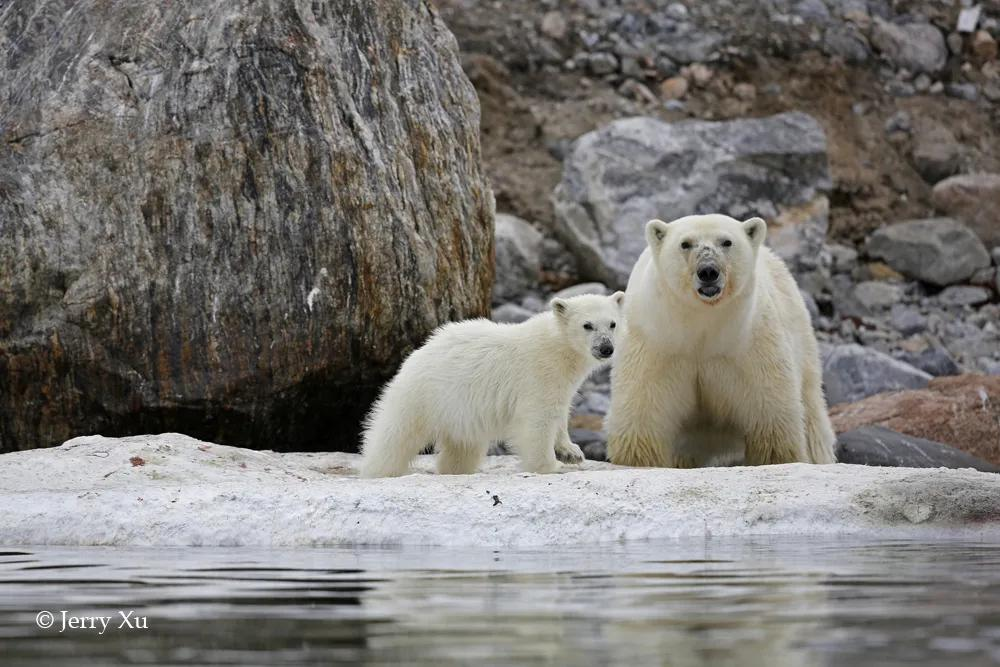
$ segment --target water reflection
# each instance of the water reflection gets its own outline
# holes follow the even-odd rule
[[[1000,545],[985,543],[854,542],[811,539],[793,542],[709,540],[538,551],[343,549],[256,550],[218,549],[19,549],[0,552],[0,642],[4,664],[278,664],[337,663],[481,664],[785,665],[1000,664]],[[38,629],[34,617],[42,609],[82,616],[116,616],[121,608],[148,617],[149,630],[108,629],[103,636],[86,630]]]

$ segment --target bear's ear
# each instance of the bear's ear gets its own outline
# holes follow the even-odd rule
[[[658,219],[652,219],[647,224],[645,230],[646,241],[650,248],[658,249],[669,232],[668,223]]]
[[[620,308],[624,305],[625,296],[625,292],[621,291],[617,291],[610,297],[616,305]]]
[[[742,226],[755,250],[761,246],[766,236],[766,232],[767,226],[765,221],[759,217],[753,217],[743,222]]]
[[[559,298],[555,298],[551,300],[550,305],[551,310],[555,313],[557,319],[564,320],[568,317],[569,309],[569,305],[566,300]]]

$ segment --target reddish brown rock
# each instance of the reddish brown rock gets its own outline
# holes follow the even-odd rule
[[[925,389],[879,394],[857,402],[835,406],[830,410],[834,426],[838,434],[864,426],[875,425],[882,426],[898,432],[947,444],[996,464],[1000,464],[1000,376],[966,375],[936,378]]]

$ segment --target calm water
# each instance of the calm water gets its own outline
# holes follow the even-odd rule
[[[34,548],[0,550],[0,665],[184,664],[328,664],[336,662],[446,664],[661,665],[1000,665],[1000,544],[973,542],[698,541],[563,550],[519,551],[408,549],[298,549],[294,550]],[[103,635],[100,626],[61,629],[63,609],[69,618],[111,616]],[[40,611],[53,612],[52,628],[40,629],[35,621]],[[127,627],[119,612],[132,612]]]

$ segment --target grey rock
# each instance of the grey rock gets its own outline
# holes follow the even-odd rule
[[[610,408],[610,399],[607,392],[597,391],[591,391],[584,396],[584,400],[582,404],[582,411],[591,414],[606,415]]]
[[[871,41],[875,48],[890,62],[898,68],[904,68],[913,72],[924,72],[932,74],[940,71],[947,62],[948,50],[944,37],[939,29],[929,23],[917,22],[899,25],[875,18],[871,33]]]
[[[890,318],[891,326],[905,336],[909,336],[926,331],[928,327],[927,318],[914,308],[900,305],[893,306]]]
[[[578,429],[570,432],[571,439],[579,445],[583,451],[586,458],[590,460],[607,461],[607,444],[605,436],[601,433],[585,430]]]
[[[613,73],[618,70],[618,59],[614,54],[605,52],[597,52],[589,55],[588,60],[588,66],[591,73],[599,76]]]
[[[885,130],[888,135],[896,132],[902,132],[908,134],[912,132],[912,123],[910,113],[904,110],[901,110],[894,113],[885,123]]]
[[[675,62],[683,65],[708,61],[724,41],[723,35],[712,31],[700,31],[686,35],[682,38],[667,40],[657,45],[658,51],[667,56]]]
[[[903,293],[902,287],[898,285],[881,281],[865,281],[857,285],[854,290],[854,295],[861,305],[870,311],[876,311],[889,308],[900,301]]]
[[[858,252],[853,248],[839,244],[829,244],[827,247],[831,257],[831,270],[836,273],[849,273],[857,266]]]
[[[552,298],[570,298],[576,296],[588,294],[609,295],[609,290],[605,284],[598,282],[590,282],[586,283],[582,283],[565,288],[555,293]]]
[[[794,14],[810,22],[821,23],[826,21],[830,18],[830,14],[829,10],[822,0],[801,0],[796,3],[792,9]]]
[[[964,152],[964,148],[956,139],[952,132],[943,126],[937,124],[922,128],[916,133],[913,151],[913,164],[918,173],[929,183],[936,183],[958,172],[961,166]]]
[[[942,305],[951,307],[962,306],[970,306],[982,304],[990,300],[991,295],[990,291],[982,287],[966,285],[957,285],[945,288],[937,297],[938,300]]]
[[[996,266],[1000,267],[1000,246],[992,247],[991,253],[991,257],[993,262]]]
[[[912,84],[908,82],[894,79],[885,83],[885,89],[888,94],[895,97],[913,97],[916,93],[916,87]]]
[[[821,193],[831,188],[824,131],[812,117],[801,113],[786,113],[766,118],[716,122],[666,123],[653,118],[639,117],[615,121],[577,139],[564,165],[563,177],[553,196],[556,219],[555,231],[578,260],[581,276],[621,288],[645,244],[643,229],[650,218],[672,219],[694,213],[722,212],[738,217],[764,215],[772,225],[767,236],[772,244],[785,243],[807,257],[817,257],[826,234],[826,199]],[[775,225],[775,217],[783,211],[787,226]]]
[[[997,218],[1000,207],[1000,173],[969,173],[950,177],[936,184],[931,192],[931,201],[936,209],[967,224],[988,247],[1000,244],[1000,223]]]
[[[644,76],[643,70],[636,58],[632,57],[625,57],[621,59],[620,66],[620,70],[623,76],[629,77],[634,79],[638,79]]]
[[[75,3],[37,0],[4,4],[0,24],[0,311],[0,451],[52,445],[82,433],[125,434],[176,431],[215,442],[265,448],[355,448],[361,417],[404,356],[445,320],[488,314],[493,252],[493,198],[481,163],[478,97],[461,67],[456,41],[429,3],[392,0],[137,2],[121,0]]]
[[[872,57],[869,44],[863,33],[855,26],[848,24],[840,24],[828,27],[824,32],[823,36],[822,49],[828,56],[837,57],[849,64],[858,65],[866,63]]]
[[[823,353],[823,380],[827,399],[830,404],[852,402],[882,392],[925,387],[931,379],[931,375],[876,350],[855,344],[831,346]]]
[[[537,287],[541,268],[541,248],[543,237],[531,224],[513,215],[497,213],[495,220],[495,279],[493,289],[494,303],[502,303],[521,296],[530,289]]]
[[[979,96],[979,91],[977,86],[972,83],[953,83],[946,84],[945,88],[945,92],[948,96],[969,101],[976,101]]]
[[[538,296],[534,294],[530,294],[523,297],[521,301],[521,307],[531,312],[536,313],[541,312],[547,308],[546,302]]]
[[[961,369],[951,355],[944,349],[933,345],[917,353],[909,352],[902,352],[895,355],[896,358],[935,377],[956,375],[961,373]]]
[[[883,260],[894,269],[910,277],[942,287],[965,281],[978,270],[989,266],[990,259],[983,244],[971,230],[959,221],[947,218],[928,219],[900,222],[880,229],[872,234],[867,243],[868,255]]]
[[[1000,473],[1000,468],[984,460],[944,444],[895,432],[880,426],[866,426],[840,434],[837,439],[836,459],[840,463],[861,465],[921,468],[972,468],[983,472]]]
[[[535,313],[516,304],[508,303],[499,306],[492,310],[491,319],[496,322],[501,323],[509,323],[514,324],[522,322],[532,317]]]

